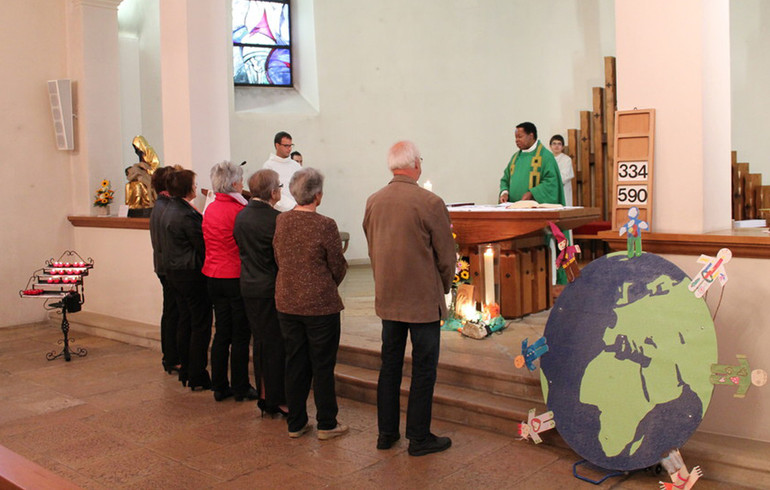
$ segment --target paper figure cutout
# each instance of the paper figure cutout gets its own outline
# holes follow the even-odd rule
[[[556,267],[562,267],[566,272],[568,281],[571,283],[581,274],[577,264],[575,254],[581,252],[579,245],[569,245],[568,241],[563,233],[553,222],[549,222],[550,227],[558,248],[560,251],[555,261]]]
[[[542,440],[539,435],[540,434],[555,427],[556,423],[553,419],[553,412],[549,411],[535,417],[536,409],[529,409],[527,422],[523,422],[518,425],[518,432],[521,440],[526,440],[531,438],[535,444],[540,444]]]
[[[684,462],[678,449],[671,451],[668,455],[661,460],[661,463],[668,473],[673,483],[666,483],[659,480],[660,490],[672,490],[677,489],[688,490],[692,488],[695,484],[703,475],[701,468],[698,466],[693,467],[692,472],[689,472]]]
[[[531,371],[535,371],[536,367],[533,362],[548,351],[548,347],[546,337],[543,336],[531,345],[528,346],[528,340],[526,337],[522,342],[521,355],[517,356],[514,360],[515,367],[520,368],[526,364],[527,368]]]
[[[628,215],[629,221],[619,229],[619,235],[627,234],[627,243],[628,257],[639,256],[642,254],[642,239],[641,241],[642,230],[649,230],[649,226],[648,223],[638,218],[639,214],[639,210],[638,207],[631,207],[628,211]]]
[[[760,387],[767,383],[767,372],[761,369],[751,371],[746,355],[735,355],[738,360],[738,365],[727,365],[711,364],[711,371],[710,382],[715,385],[727,385],[739,387],[733,397],[739,398],[743,398],[748,390],[751,384]]]
[[[697,262],[705,265],[691,282],[688,287],[690,291],[693,291],[696,297],[700,298],[706,293],[713,283],[715,279],[718,279],[721,286],[724,286],[728,279],[725,269],[725,265],[731,260],[732,254],[729,249],[725,248],[719,250],[716,257],[711,257],[706,255],[702,255],[698,258]]]

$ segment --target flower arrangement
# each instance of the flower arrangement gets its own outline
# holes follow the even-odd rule
[[[500,306],[496,304],[484,305],[481,311],[477,311],[475,302],[472,297],[473,293],[468,294],[467,290],[463,291],[466,285],[472,285],[470,270],[470,257],[460,255],[459,245],[455,242],[456,260],[455,273],[451,290],[447,300],[448,304],[447,317],[442,320],[441,330],[450,331],[458,331],[469,337],[477,338],[483,338],[492,333],[502,330],[505,326],[505,321],[500,314]],[[467,327],[478,330],[478,334],[468,333],[463,329]],[[457,240],[457,235],[452,231],[453,238]]]
[[[104,179],[101,183],[101,187],[96,190],[94,202],[94,206],[99,207],[106,207],[113,201],[114,193],[111,188],[111,184],[108,179]]]
[[[456,271],[453,282],[455,288],[459,284],[470,284],[470,270],[469,272],[470,265],[467,257],[462,257],[458,255],[458,259],[456,265]]]
[[[447,313],[447,318],[443,319],[442,324],[442,330],[448,330],[455,331],[461,328],[462,323],[455,311],[457,304],[458,289],[461,284],[471,284],[470,271],[470,263],[468,257],[461,256],[459,252],[459,246],[455,243],[456,262],[455,273],[452,286],[447,300],[448,304]],[[452,231],[453,240],[457,238],[456,232]]]

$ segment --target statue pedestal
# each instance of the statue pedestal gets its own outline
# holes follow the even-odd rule
[[[152,212],[152,208],[135,208],[130,210],[129,208],[127,217],[132,218],[149,218]]]

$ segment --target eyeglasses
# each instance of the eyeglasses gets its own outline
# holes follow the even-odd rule
[[[279,145],[284,147],[287,148],[292,148],[296,145],[292,144],[285,144],[279,143]]]

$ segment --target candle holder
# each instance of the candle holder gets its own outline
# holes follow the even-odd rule
[[[499,244],[495,243],[487,243],[478,246],[478,250],[480,261],[481,280],[480,289],[480,300],[482,307],[482,313],[486,321],[492,318],[491,313],[495,311],[497,312],[495,316],[499,315],[500,293],[500,259],[501,249]]]
[[[55,349],[47,353],[46,357],[49,361],[62,357],[69,363],[73,355],[81,357],[87,356],[87,350],[82,347],[74,347],[70,345],[75,340],[69,337],[69,322],[66,314],[80,311],[85,300],[84,279],[93,267],[93,259],[89,258],[85,261],[76,251],[66,250],[57,261],[52,258],[47,260],[44,267],[35,271],[28,281],[26,289],[19,291],[20,298],[44,300],[44,309],[49,310],[60,309],[62,316],[61,329],[63,337],[58,343],[64,346],[60,352]]]

